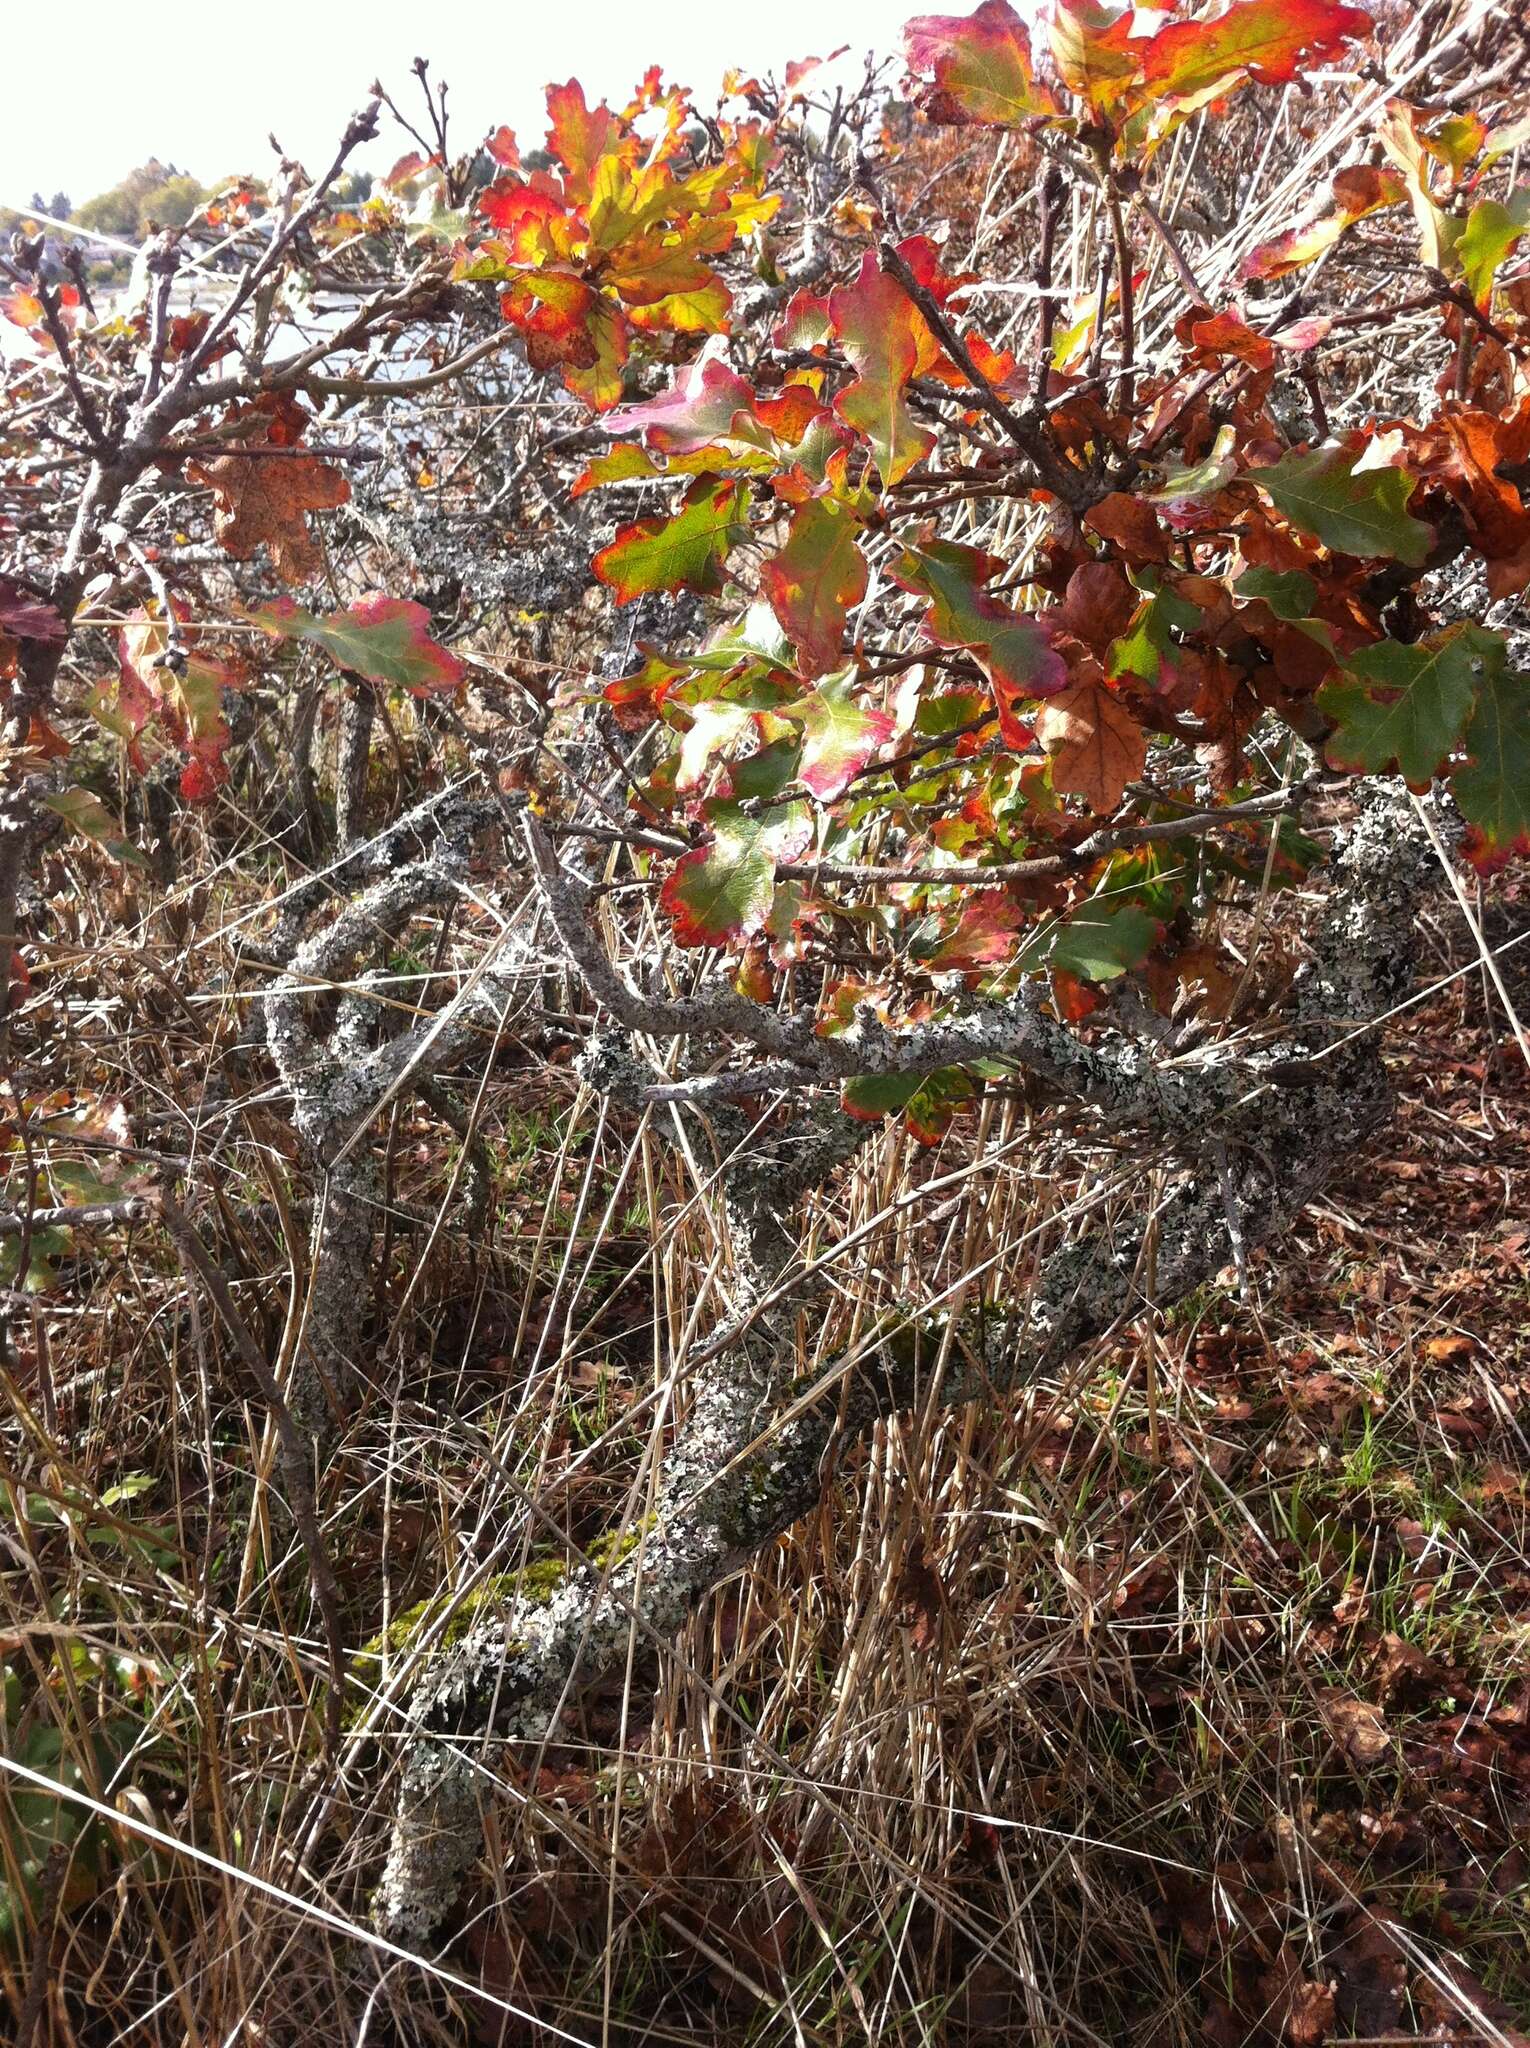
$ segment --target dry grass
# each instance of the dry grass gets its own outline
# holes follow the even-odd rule
[[[1500,2042],[1523,2011],[1526,1573],[1524,1069],[1475,969],[1393,1026],[1404,1107],[1392,1157],[1363,1164],[1243,1304],[1230,1289],[1138,1325],[1023,1401],[946,1411],[935,1374],[925,1407],[827,1472],[823,1510],[710,1599],[672,1658],[635,1641],[626,1683],[570,1712],[555,1748],[483,1752],[487,1852],[441,1960],[488,2001],[342,1939],[314,1910],[361,1923],[382,1837],[399,1655],[354,1689],[378,1697],[331,1770],[314,1764],[327,1657],[274,1468],[271,1429],[214,1318],[153,1227],[76,1246],[6,1381],[8,1754],[105,1802],[119,1817],[99,1824],[13,1783],[1,1847],[20,1920],[0,1974],[18,2016],[38,1971],[38,1883],[13,1868],[69,1819],[72,1842],[43,2041],[554,2040],[883,2041],[1298,2040],[1305,2010],[1350,2035],[1418,2035],[1438,2020]],[[723,1257],[701,1167],[583,1095],[565,1067],[502,1044],[473,1106],[494,1165],[494,1221],[475,1246],[428,1227],[451,1187],[456,1144],[428,1114],[401,1106],[387,1136],[399,1218],[378,1277],[374,1387],[323,1465],[319,1501],[352,1651],[421,1599],[442,1622],[483,1584],[640,1524]],[[232,935],[254,863],[141,932],[86,858],[62,883],[81,920],[68,987],[77,1088],[132,1104],[138,1141],[199,1163],[199,1225],[250,1324],[274,1352],[303,1271],[291,1143],[242,1044],[262,977]],[[1087,1132],[995,1095],[931,1155],[889,1131],[815,1221],[834,1291],[800,1326],[800,1372],[815,1376],[886,1309],[1014,1296],[1071,1214],[1141,1197],[1140,1168]],[[417,931],[401,971],[471,959],[482,934]],[[1435,919],[1435,978],[1471,961],[1457,906],[1442,893]]]

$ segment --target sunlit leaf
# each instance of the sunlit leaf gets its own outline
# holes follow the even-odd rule
[[[399,687],[419,696],[449,692],[457,687],[464,673],[463,663],[429,635],[430,615],[423,605],[372,591],[343,611],[319,615],[299,608],[289,600],[279,600],[253,614],[256,623],[278,638],[303,638],[323,648],[339,666],[379,685]]]
[[[881,270],[873,253],[867,250],[855,284],[837,289],[828,301],[833,329],[857,375],[835,400],[835,411],[869,441],[884,486],[894,486],[927,454],[936,441],[933,431],[918,424],[905,399],[907,382],[936,355],[925,322],[900,285]]]
[[[785,546],[762,567],[761,583],[781,625],[798,651],[802,674],[812,677],[833,668],[841,656],[847,611],[864,597],[869,574],[858,543],[860,522],[828,500],[810,499],[793,513]]]
[[[745,938],[764,927],[773,899],[777,861],[793,859],[806,849],[812,838],[811,820],[805,804],[776,807],[759,816],[750,815],[733,803],[714,805],[709,820],[712,836],[708,843],[680,859],[662,886],[661,903],[671,920],[676,942],[683,946],[720,946]]]
[[[929,118],[942,122],[1011,125],[1037,115],[1055,113],[1057,104],[1047,87],[1036,78],[1027,27],[1005,0],[986,0],[969,16],[921,16],[906,23],[903,33],[904,50],[910,71],[933,79],[921,97]]]
[[[746,487],[703,477],[696,482],[676,515],[645,518],[621,529],[613,541],[594,557],[594,573],[613,589],[618,603],[625,603],[646,592],[691,589],[703,592],[718,592],[724,585],[724,565],[729,552],[749,537]]]
[[[1306,454],[1291,453],[1276,464],[1249,473],[1293,525],[1317,538],[1333,551],[1369,558],[1397,559],[1412,567],[1421,567],[1434,541],[1433,529],[1406,511],[1416,480],[1399,468],[1383,464],[1361,470],[1346,451],[1329,445]]]

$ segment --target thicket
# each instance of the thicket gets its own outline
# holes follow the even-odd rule
[[[484,2038],[957,2039],[1350,2039],[1428,2025],[1511,2041],[1512,1979],[1466,1982],[1409,1887],[1436,1882],[1443,1836],[1362,1870],[1407,1792],[1374,1788],[1393,1734],[1329,1661],[1296,1728],[1258,1556],[1214,1565],[1174,1474],[1204,1406],[1164,1335],[1278,1300],[1304,1227],[1392,1143],[1391,1037],[1413,1010],[1443,900],[1471,935],[1512,1058],[1530,1057],[1489,924],[1530,844],[1530,683],[1520,669],[1530,557],[1530,202],[1525,35],[1473,5],[1385,9],[1285,0],[1151,16],[1059,0],[1043,33],[989,1],[907,26],[905,62],[828,92],[816,60],[729,81],[715,114],[652,71],[620,110],[550,87],[545,151],[500,130],[459,149],[427,64],[404,100],[375,87],[326,167],[160,201],[127,310],[100,309],[72,244],[14,235],[0,308],[22,338],[0,390],[0,914],[7,1539],[0,1976],[24,2039],[454,2038],[453,2000]],[[1234,1666],[1261,1672],[1218,1734],[1177,1743],[1124,1654],[1121,1685],[1093,1661],[1153,1555],[1153,1502],[1218,1588],[1219,1613],[1160,1622],[1196,1642],[1206,1729]],[[1502,1714],[1509,1634],[1448,1663],[1395,1629],[1367,1640],[1393,1679],[1494,1726],[1491,1913],[1508,1916],[1527,1756]],[[1319,1544],[1287,1495],[1242,1496],[1207,1454],[1193,1469],[1244,1539]],[[1194,1861],[1123,1839],[1134,1800],[1178,1807],[1212,1806]],[[1132,1424],[1107,1458],[1114,1525],[1075,1547],[1109,1426]],[[383,181],[351,167],[387,123],[409,146]],[[1060,1586],[1078,1631],[1060,1664],[1041,1622]],[[989,1648],[963,1661],[958,1607]]]

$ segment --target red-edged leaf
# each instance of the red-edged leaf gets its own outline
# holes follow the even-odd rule
[[[569,488],[570,499],[577,499],[591,490],[609,484],[639,479],[648,480],[663,476],[664,472],[640,445],[627,442],[592,460]]]
[[[855,284],[835,290],[828,302],[833,329],[857,374],[856,380],[836,397],[834,410],[869,441],[884,485],[895,485],[931,450],[936,435],[918,424],[903,397],[908,381],[939,354],[928,327],[899,284],[880,270],[875,255],[867,250]]]
[[[836,800],[893,736],[896,721],[887,713],[857,705],[851,693],[851,669],[825,678],[817,688],[782,708],[781,715],[800,725],[804,736],[799,775],[802,783],[823,801]]]
[[[961,1068],[947,1066],[922,1075],[863,1075],[842,1084],[841,1103],[847,1114],[859,1121],[878,1121],[888,1115],[902,1111],[910,1134],[922,1145],[934,1146],[948,1127],[957,1109],[974,1096],[974,1082]]]
[[[625,527],[593,560],[595,575],[613,589],[618,603],[627,603],[644,592],[689,589],[712,594],[724,587],[724,564],[729,551],[749,537],[747,486],[702,477],[686,495],[679,513],[647,518]]]
[[[986,0],[969,16],[922,16],[909,21],[903,30],[904,51],[911,72],[933,79],[920,98],[929,117],[939,122],[1011,125],[1033,116],[1055,114],[1058,106],[1049,89],[1036,78],[1028,31],[1006,0]]]
[[[318,615],[282,599],[254,613],[255,622],[277,638],[303,638],[323,648],[343,668],[379,685],[400,687],[419,697],[454,691],[465,673],[461,661],[429,636],[430,613],[420,604],[372,591],[344,611]]]
[[[1200,101],[1219,96],[1246,76],[1262,84],[1287,84],[1312,65],[1338,53],[1346,42],[1369,33],[1372,18],[1360,8],[1330,0],[1235,0],[1235,4],[1211,20],[1171,23],[1144,45],[1141,60],[1145,87],[1153,98]]]
[[[795,858],[811,843],[812,825],[805,804],[776,807],[761,817],[747,815],[735,804],[717,804],[711,812],[712,840],[682,858],[664,882],[659,900],[672,921],[676,942],[683,946],[718,946],[748,937],[763,928],[772,906],[777,861]]]
[[[1255,247],[1243,260],[1240,273],[1247,278],[1277,278],[1313,260],[1338,241],[1350,225],[1381,209],[1403,202],[1407,197],[1407,185],[1399,173],[1378,166],[1354,165],[1335,172],[1326,204],[1303,223]]]
[[[1026,923],[1026,912],[1001,889],[980,890],[964,899],[956,927],[931,960],[930,966],[937,971],[954,969],[971,970],[1004,962],[1014,952],[1016,935]]]
[[[1530,677],[1501,668],[1489,672],[1481,681],[1476,705],[1462,740],[1469,761],[1452,778],[1453,795],[1469,826],[1464,851],[1481,870],[1492,871],[1516,854],[1530,854]]]
[[[778,620],[797,650],[802,674],[809,677],[824,674],[840,659],[847,611],[865,595],[868,578],[866,563],[857,544],[860,522],[829,501],[814,499],[798,507],[791,520],[786,545],[762,567],[762,584]]]
[[[1370,774],[1396,767],[1414,789],[1426,789],[1456,746],[1478,696],[1479,675],[1497,675],[1504,666],[1504,639],[1467,622],[1421,643],[1379,642],[1348,655],[1342,672],[1318,691],[1317,706],[1336,723],[1325,750],[1334,763]]]
[[[616,120],[604,103],[592,110],[587,107],[582,87],[576,79],[561,86],[549,86],[546,96],[549,123],[547,148],[577,180],[587,184],[602,153],[619,139]]]
[[[893,573],[903,587],[929,599],[924,629],[937,646],[969,649],[991,680],[1006,742],[1014,746],[1026,743],[1014,706],[1023,699],[1044,697],[1065,687],[1068,679],[1065,664],[1050,643],[1046,627],[1039,619],[1016,613],[983,587],[1004,564],[978,550],[953,542],[932,541],[905,552]]]
[[[590,325],[602,303],[598,291],[581,279],[561,272],[524,270],[514,273],[500,297],[501,312],[524,333],[532,367],[544,370],[559,366],[590,368],[596,360],[596,345]]]
[[[662,453],[686,453],[705,447],[727,436],[737,412],[749,408],[753,394],[749,385],[716,355],[704,354],[680,373],[669,389],[650,401],[623,406],[607,414],[601,423],[604,432],[614,436],[642,434],[648,446]]]
[[[687,794],[699,788],[705,782],[714,757],[731,746],[752,723],[752,714],[746,706],[725,698],[704,700],[689,707],[690,724],[682,739],[677,758],[674,787],[678,794]]]
[[[239,682],[233,667],[202,652],[185,607],[176,599],[175,610],[182,623],[186,660],[178,671],[157,663],[169,646],[165,624],[141,608],[123,624],[118,633],[119,675],[116,716],[130,741],[153,719],[166,731],[187,759],[181,778],[182,793],[195,802],[206,799],[227,776],[222,758],[229,734],[222,710],[222,693]]]
[[[812,349],[824,342],[831,331],[828,299],[811,291],[805,286],[796,290],[772,332],[772,342],[779,349]]]

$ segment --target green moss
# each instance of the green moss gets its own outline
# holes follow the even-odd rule
[[[636,1550],[651,1517],[637,1522],[625,1530],[613,1532],[598,1538],[588,1546],[588,1557],[598,1569],[613,1568]]]
[[[460,1598],[431,1650],[449,1649],[465,1637],[474,1622],[485,1609],[519,1599],[544,1604],[557,1592],[567,1577],[567,1567],[560,1559],[532,1559],[521,1571],[493,1576]],[[410,1650],[427,1625],[441,1614],[441,1597],[439,1593],[418,1602],[394,1617],[386,1629],[373,1636],[349,1659],[348,1676],[354,1685],[371,1689],[380,1677],[384,1653],[400,1655]],[[346,1721],[354,1721],[364,1708],[364,1700],[351,1701]]]

